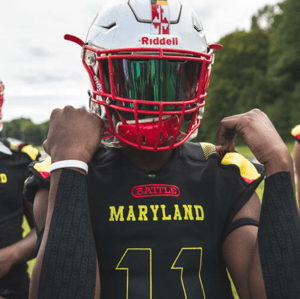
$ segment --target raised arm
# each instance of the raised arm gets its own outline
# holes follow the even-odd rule
[[[218,130],[219,143],[227,150],[234,150],[234,139],[237,133],[241,133],[249,147],[259,162],[264,164],[266,176],[264,196],[261,211],[256,197],[254,195],[236,217],[244,217],[243,213],[254,219],[259,219],[259,227],[245,226],[237,229],[227,237],[223,245],[223,254],[227,265],[233,277],[241,298],[263,299],[268,298],[284,298],[291,299],[299,296],[300,268],[296,257],[299,245],[300,225],[294,194],[293,184],[293,166],[292,159],[287,148],[267,116],[257,108],[247,113],[226,118],[222,121]]]
[[[86,173],[80,169],[72,168],[54,170],[51,174],[51,179],[44,235],[33,272],[30,290],[30,299],[37,298],[58,298],[77,297],[91,299],[100,297],[100,282],[95,245],[89,215],[86,184]],[[101,120],[98,116],[89,113],[82,109],[76,109],[67,105],[63,110],[57,109],[52,112],[50,120],[50,127],[48,137],[44,144],[45,151],[51,156],[53,163],[65,160],[77,160],[89,163],[101,140],[102,124]]]

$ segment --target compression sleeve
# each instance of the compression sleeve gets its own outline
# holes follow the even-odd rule
[[[259,252],[267,297],[272,299],[281,298],[291,299],[298,298],[300,293],[300,224],[290,173],[286,172],[279,172],[267,178],[265,182],[265,187],[259,224],[258,237]]]
[[[90,299],[94,298],[96,277],[96,251],[90,219],[87,198],[86,179],[84,175],[79,172],[69,169],[63,169],[61,174],[56,196],[54,208],[41,270],[38,294],[38,299],[49,299],[54,298],[58,299],[73,298],[85,298]]]

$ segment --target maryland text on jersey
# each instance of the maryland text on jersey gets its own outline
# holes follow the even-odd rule
[[[163,205],[150,205],[149,207],[146,205],[135,205],[137,206],[130,205],[126,207],[124,206],[117,206],[119,207],[111,206],[109,207],[110,211],[110,216],[109,221],[121,221],[119,222],[128,221],[156,221],[160,220],[165,221],[172,221],[170,220],[179,221],[185,220],[196,221],[204,221],[204,211],[202,205],[185,205],[187,204],[178,205],[176,204],[167,206],[162,204]]]

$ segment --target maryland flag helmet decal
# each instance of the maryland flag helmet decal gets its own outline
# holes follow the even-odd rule
[[[163,34],[163,35],[168,34],[170,34],[169,10],[169,9],[167,0],[151,0],[152,18],[152,24],[151,33],[154,34],[158,35]]]

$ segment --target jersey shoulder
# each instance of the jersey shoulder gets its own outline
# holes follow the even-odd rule
[[[206,161],[213,157],[220,159],[225,155],[225,152],[221,146],[217,146],[211,143],[201,142],[199,143],[188,142],[184,143],[182,149],[183,147],[182,154],[185,156],[193,160],[204,161]]]
[[[220,162],[223,168],[224,167],[234,167],[238,171],[240,176],[246,183],[250,184],[254,182],[255,181],[260,180],[263,178],[264,170],[263,166],[260,164],[250,162],[249,160],[242,155],[236,152],[227,152],[223,157]]]
[[[291,131],[292,136],[300,143],[300,125],[298,125],[294,127]]]
[[[203,150],[204,155],[207,160],[217,155],[219,162],[220,167],[225,168],[234,168],[238,171],[239,175],[246,183],[250,184],[257,180],[261,179],[263,174],[263,167],[262,165],[250,162],[247,158],[237,152],[225,152],[221,146],[216,146],[210,143],[200,143]]]
[[[38,189],[42,188],[43,189],[50,189],[50,174],[49,170],[51,163],[51,159],[49,156],[43,161],[37,162],[33,162],[28,166],[30,173],[26,180],[25,180],[23,192],[24,197],[26,201],[32,202],[34,201],[35,195]]]
[[[31,145],[28,144],[22,141],[12,138],[7,138],[10,150],[20,153],[23,153],[27,155],[32,161],[36,161],[40,156],[40,154],[38,150]]]
[[[231,175],[235,172],[245,183],[250,184],[258,180],[262,180],[264,172],[264,167],[260,164],[251,162],[246,158],[242,155],[237,152],[226,152],[221,146],[217,146],[211,143],[202,142],[200,143],[187,143],[183,153],[190,158],[196,160],[206,162],[210,165],[210,169],[222,168],[224,175]]]
[[[29,170],[30,168],[31,173],[35,174],[38,176],[39,176],[44,179],[48,178],[50,175],[49,169],[51,164],[51,158],[49,155],[44,161],[34,162],[29,165]]]

